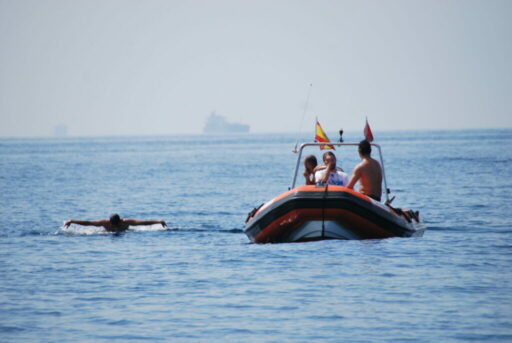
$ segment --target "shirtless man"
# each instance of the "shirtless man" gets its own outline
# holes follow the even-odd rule
[[[92,221],[80,220],[69,220],[65,222],[64,227],[67,228],[71,224],[75,224],[87,226],[103,226],[107,231],[112,232],[119,232],[126,231],[130,226],[151,225],[156,224],[160,224],[164,227],[167,227],[165,221],[161,220],[141,220],[126,218],[124,219],[120,218],[118,214],[114,214],[108,219],[104,219]]]
[[[371,158],[371,144],[366,140],[362,140],[359,144],[358,151],[362,161],[355,167],[353,174],[347,188],[353,189],[358,180],[360,182],[359,191],[377,201],[381,201],[382,189],[382,170],[380,164],[375,159]]]

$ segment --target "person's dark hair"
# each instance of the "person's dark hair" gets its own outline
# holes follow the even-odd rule
[[[121,220],[119,215],[117,214],[112,214],[110,217],[110,222],[113,226],[117,226],[120,222]]]
[[[305,157],[304,162],[306,164],[310,163],[309,164],[313,165],[313,168],[317,166],[318,165],[317,158],[313,155],[307,155],[309,156]]]
[[[371,146],[370,141],[369,143],[367,139],[360,141],[358,148],[359,152],[363,155],[365,156],[369,156],[371,153]]]
[[[323,156],[323,161],[325,162],[326,155],[327,157],[328,155],[336,159],[336,157],[334,153],[330,151],[328,151],[324,153]]]

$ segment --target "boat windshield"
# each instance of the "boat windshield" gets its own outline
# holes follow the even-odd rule
[[[295,170],[293,176],[293,180],[290,189],[296,188],[295,187],[298,173],[302,159],[302,153],[305,147],[314,146],[332,145],[333,146],[354,146],[358,147],[359,143],[343,142],[345,143],[337,142],[331,142],[327,143],[323,142],[312,142],[310,143],[303,143],[300,147],[298,153],[296,165]],[[389,193],[385,174],[384,163],[381,148],[379,144],[371,143],[372,146],[377,148],[379,155],[379,159],[382,169],[383,178],[384,186],[384,193],[387,201],[389,201]]]

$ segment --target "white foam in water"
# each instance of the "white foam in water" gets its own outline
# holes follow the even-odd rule
[[[78,235],[87,235],[104,234],[109,233],[103,227],[89,226],[84,226],[72,224],[67,228],[63,226],[61,227],[61,231],[64,233]]]
[[[95,226],[85,226],[73,224],[66,228],[63,226],[60,228],[61,232],[69,234],[80,235],[110,234],[111,233],[104,228],[100,226],[99,227]],[[160,231],[164,231],[168,229],[159,224],[152,224],[154,225],[138,226],[132,226],[126,231],[145,232]]]
[[[101,234],[105,234],[109,233],[106,229],[100,226],[99,227],[93,226],[85,226],[72,224],[67,228],[62,227],[62,231],[66,233],[74,234],[79,235],[90,235]]]
[[[136,232],[143,231],[164,231],[168,229],[169,228],[164,227],[160,224],[152,224],[154,225],[140,226],[131,226],[128,231],[138,231]]]

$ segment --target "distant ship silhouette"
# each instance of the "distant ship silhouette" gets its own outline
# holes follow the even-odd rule
[[[245,133],[249,132],[250,126],[248,125],[236,123],[231,123],[227,122],[223,116],[219,115],[214,112],[212,112],[208,118],[202,133]]]

